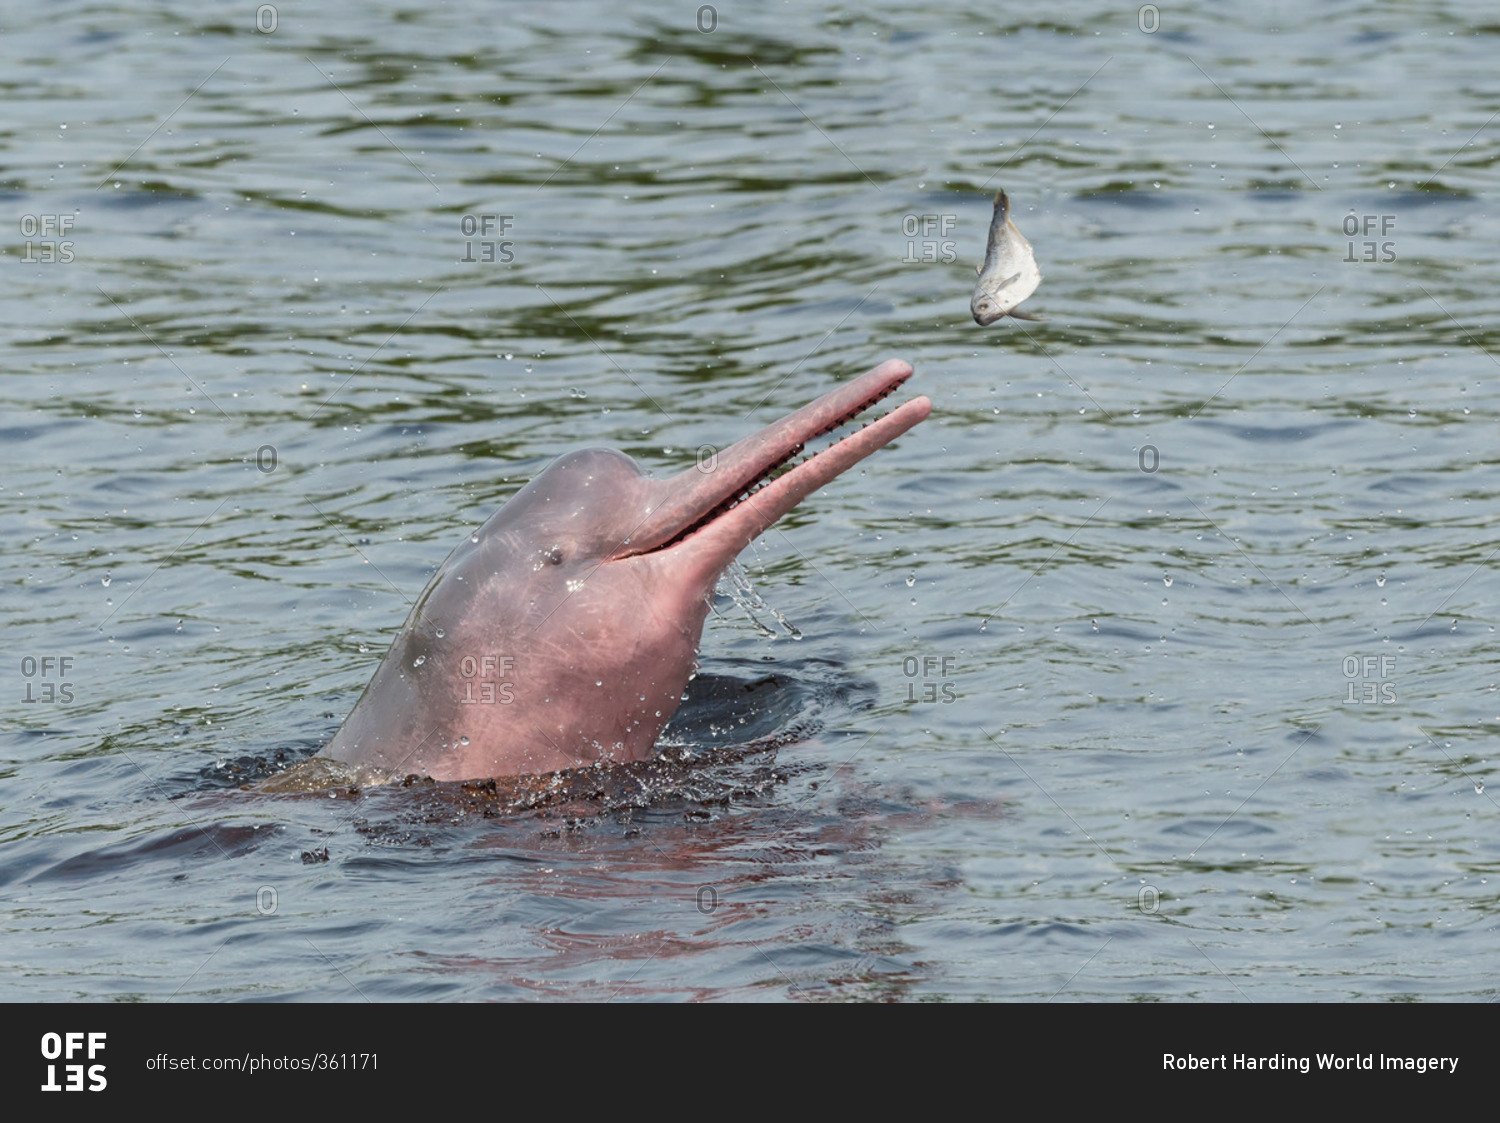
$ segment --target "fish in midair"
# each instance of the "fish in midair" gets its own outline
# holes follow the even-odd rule
[[[1003,190],[996,194],[985,259],[978,269],[978,279],[971,303],[971,311],[976,324],[986,326],[1007,315],[1024,320],[1041,320],[1042,317],[1017,310],[1017,306],[1035,291],[1041,279],[1031,245],[1010,220],[1008,198]]]

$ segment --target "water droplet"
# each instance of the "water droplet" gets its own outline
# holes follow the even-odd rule
[[[413,664],[414,667],[420,667],[426,662],[426,655],[419,655],[414,659]]]
[[[905,580],[907,587],[914,587],[916,580],[915,572],[908,574]]]

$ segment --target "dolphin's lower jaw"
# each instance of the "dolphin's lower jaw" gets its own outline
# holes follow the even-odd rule
[[[811,442],[845,425],[898,388],[913,372],[907,363],[891,360],[724,450],[706,471],[696,467],[662,481],[645,476],[623,455],[597,449],[560,457],[449,557],[427,588],[351,714],[323,754],[334,759],[445,780],[475,779],[648,758],[695,670],[701,634],[716,581],[741,550],[805,497],[929,416],[928,399],[915,399],[775,476]]]

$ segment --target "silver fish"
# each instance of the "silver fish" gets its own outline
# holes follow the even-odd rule
[[[978,325],[986,326],[1007,315],[1024,320],[1041,320],[1042,317],[1016,310],[1017,306],[1035,291],[1041,280],[1031,245],[1009,219],[1009,201],[1003,190],[996,194],[984,264],[978,267],[978,279],[971,303],[971,312]]]

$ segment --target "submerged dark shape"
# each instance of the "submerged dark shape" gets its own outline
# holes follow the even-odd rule
[[[1003,190],[996,194],[984,262],[978,269],[978,280],[971,301],[971,313],[978,324],[986,326],[1007,315],[1025,320],[1041,320],[1039,316],[1018,311],[1017,306],[1032,294],[1040,284],[1041,276],[1030,244],[1009,219],[1009,199]]]
[[[800,454],[807,443],[834,431],[898,388],[913,373],[910,364],[892,359],[723,451],[709,470],[693,468],[662,481],[647,476],[623,453],[598,448],[564,455],[536,477],[450,555],[424,591],[355,707],[321,757],[391,773],[455,780],[558,771],[595,762],[648,760],[692,673],[714,585],[739,552],[802,499],[930,415],[931,403],[919,396],[775,477],[770,474]]]

